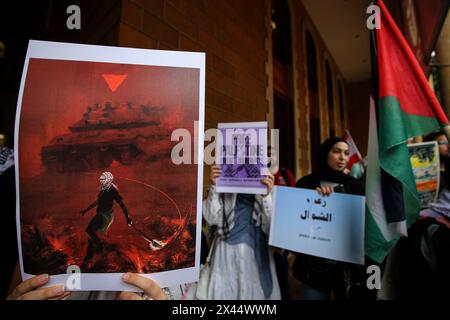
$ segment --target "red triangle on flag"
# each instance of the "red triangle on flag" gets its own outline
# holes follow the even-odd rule
[[[107,74],[101,74],[108,85],[112,92],[115,92],[117,89],[123,82],[126,79],[127,75]]]

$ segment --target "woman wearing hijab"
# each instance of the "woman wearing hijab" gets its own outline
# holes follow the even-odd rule
[[[347,298],[346,293],[350,285],[358,283],[350,276],[350,272],[349,264],[346,264],[332,260],[312,256],[304,254],[297,254],[295,262],[293,266],[294,276],[302,282],[303,298],[309,300],[322,300],[331,299],[333,291],[335,299]],[[362,182],[344,173],[349,157],[349,147],[343,138],[335,137],[326,140],[319,148],[318,171],[302,178],[297,182],[296,187],[316,190],[322,195],[326,196],[334,192],[358,195],[364,195],[364,187]]]

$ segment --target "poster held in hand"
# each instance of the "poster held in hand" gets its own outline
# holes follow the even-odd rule
[[[218,137],[216,147],[216,163],[221,166],[221,176],[217,178],[216,187],[217,192],[228,193],[267,194],[267,186],[260,182],[268,172],[267,163],[267,122],[244,122],[242,123],[218,123]]]
[[[38,41],[30,41],[25,62],[18,100],[15,133],[15,145],[18,241],[21,273],[24,280],[41,273],[47,273],[52,277],[49,286],[69,283],[72,270],[80,270],[79,286],[65,286],[71,290],[136,291],[136,288],[125,284],[120,278],[124,272],[142,273],[164,287],[197,281],[199,272],[203,168],[205,65],[205,53],[137,49]],[[172,140],[172,131],[182,127],[198,139],[194,164],[174,164],[170,152],[178,142]],[[198,125],[198,134],[194,134]]]

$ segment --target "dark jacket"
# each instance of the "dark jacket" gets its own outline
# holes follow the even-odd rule
[[[294,276],[301,281],[314,288],[323,291],[335,290],[342,287],[344,284],[342,264],[332,260],[312,256],[304,254],[298,253],[293,267]],[[364,186],[360,181],[350,176],[346,176],[339,180],[331,181],[329,182],[340,183],[337,192],[351,194],[364,195]],[[297,182],[296,187],[310,189],[315,189],[320,186],[320,182],[323,181],[318,174],[311,174],[302,178]]]
[[[18,252],[16,226],[16,210],[15,167],[13,166],[8,169],[2,174],[0,176],[0,193],[2,200],[2,226],[3,228],[2,233],[4,238],[3,240],[2,261],[0,269],[1,277],[0,283],[2,294],[2,299],[6,299],[7,292],[15,266],[18,260]]]

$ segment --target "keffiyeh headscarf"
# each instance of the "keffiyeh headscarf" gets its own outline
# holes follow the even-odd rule
[[[1,146],[0,147],[0,175],[8,169],[14,165],[14,151],[11,149]]]
[[[118,187],[113,183],[114,177],[111,172],[103,172],[100,177],[100,190],[103,191],[110,190],[108,189],[112,186],[116,188]]]

